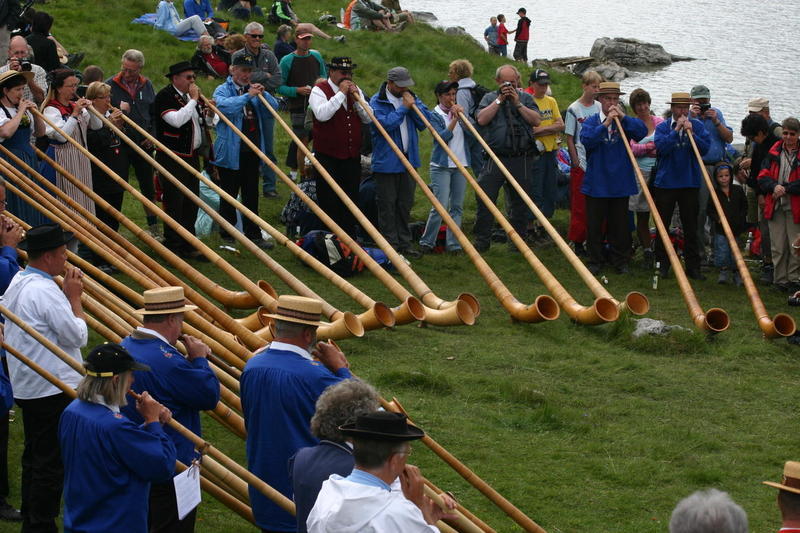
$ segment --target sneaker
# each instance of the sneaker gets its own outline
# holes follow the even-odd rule
[[[730,276],[730,272],[726,269],[722,269],[719,274],[717,282],[719,284],[727,284],[731,281]]]
[[[422,254],[434,254],[435,252],[433,247],[426,245],[420,245],[419,250]]]
[[[774,273],[774,268],[772,264],[763,264],[761,270],[761,274],[759,279],[761,283],[768,284],[768,285],[773,283]]]
[[[268,199],[275,198],[278,196],[276,191],[265,191],[264,193],[263,191],[263,196]]]
[[[20,511],[15,508],[6,502],[4,500],[0,505],[0,520],[6,521],[17,522],[22,521],[22,517]]]
[[[571,246],[576,255],[580,257],[588,257],[588,251],[587,251],[584,243],[573,242],[571,242]]]
[[[252,239],[252,242],[257,246],[262,249],[267,250],[274,248],[274,242],[262,238],[258,238],[256,239]]]
[[[401,255],[409,257],[415,259],[421,258],[423,254],[421,251],[414,248],[409,248],[399,252],[402,254]]]
[[[447,255],[454,256],[459,256],[464,254],[464,250],[461,248],[455,248],[457,249],[447,250]]]

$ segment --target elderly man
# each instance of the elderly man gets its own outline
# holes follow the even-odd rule
[[[260,84],[270,93],[276,91],[282,84],[283,80],[278,61],[275,55],[264,42],[264,29],[262,25],[256,22],[250,22],[244,29],[245,41],[245,47],[232,55],[232,61],[239,55],[249,54],[254,58],[251,82]],[[263,181],[262,188],[263,195],[268,198],[273,198],[277,196],[276,187],[276,174],[267,164],[262,164],[261,171]],[[273,140],[271,136],[265,146],[264,152],[273,162],[277,161],[273,153]]]
[[[693,134],[701,155],[708,151],[710,144],[709,134],[701,122],[689,116],[692,99],[689,93],[678,92],[673,94],[669,103],[671,111],[670,117],[656,127],[654,140],[659,158],[655,177],[653,181],[652,194],[659,215],[663,221],[670,221],[676,204],[679,208],[681,223],[684,235],[684,258],[687,276],[700,281],[706,279],[700,269],[701,258],[700,253],[701,240],[698,232],[699,190],[703,178],[690,142],[688,135]],[[670,267],[661,238],[656,240],[655,258],[660,264],[660,277],[666,277]]]
[[[172,82],[156,94],[154,105],[155,127],[156,138],[170,150],[196,169],[200,170],[200,149],[206,138],[206,123],[204,113],[199,109],[200,89],[195,82],[196,77],[192,65],[185,61],[170,66],[167,77]],[[166,177],[162,177],[164,211],[188,231],[194,234],[198,206],[186,196]],[[199,183],[196,177],[185,169],[164,152],[157,150],[156,159],[170,174],[178,179],[196,195],[199,191]],[[202,261],[208,260],[187,241],[165,223],[164,233],[166,246],[180,255]]]
[[[506,64],[497,69],[495,79],[499,90],[485,94],[478,107],[477,121],[484,139],[508,170],[524,187],[529,186],[538,155],[532,128],[540,125],[541,117],[531,95],[519,89],[520,75],[516,67]],[[511,208],[510,221],[519,235],[525,235],[526,224],[529,210],[517,192],[506,184],[505,176],[492,160],[486,162],[477,180],[492,202],[496,202],[501,187],[506,187],[506,197]],[[475,247],[480,251],[489,250],[493,216],[483,202],[478,202],[474,229]],[[513,244],[509,244],[511,251],[517,250]]]
[[[30,52],[29,47],[25,38],[20,36],[15,36],[10,40],[8,48],[8,63],[0,68],[0,73],[6,72],[10,69],[18,71],[28,71],[33,72],[34,76],[28,82],[23,91],[23,98],[33,101],[39,105],[44,101],[48,88],[46,71],[40,66],[33,63]]]
[[[279,94],[287,97],[292,129],[304,146],[308,147],[311,138],[309,130],[305,127],[306,112],[309,105],[309,97],[313,86],[319,78],[325,78],[327,74],[324,60],[318,51],[311,49],[313,26],[306,23],[300,23],[295,28],[295,38],[296,50],[281,59],[280,65],[283,83],[278,89]],[[305,181],[304,152],[298,147],[294,147],[298,177],[298,181]]]
[[[194,310],[195,306],[186,304],[182,287],[161,287],[144,291],[144,308],[136,311],[143,317],[142,325],[120,343],[137,362],[148,366],[152,372],[135,371],[132,389],[140,393],[147,391],[159,402],[170,410],[174,419],[197,435],[201,435],[199,410],[211,410],[218,404],[220,396],[219,382],[208,364],[207,357],[211,353],[209,347],[197,338],[181,334],[185,313]],[[152,484],[149,496],[149,531],[193,532],[194,528],[196,508],[182,520],[178,520],[176,499],[174,485],[171,479],[166,482]],[[164,431],[172,440],[177,451],[177,459],[187,465],[199,457],[192,443],[169,426]],[[122,408],[122,413],[138,425],[145,421],[136,408],[136,402],[129,398],[127,405]],[[185,357],[175,346],[179,339],[183,342],[187,353]]]
[[[361,172],[360,156],[362,143],[362,124],[368,124],[370,120],[361,103],[356,101],[355,94],[364,102],[364,95],[360,88],[352,81],[354,70],[357,66],[350,57],[334,57],[327,66],[329,70],[329,78],[314,85],[309,98],[309,103],[313,116],[312,134],[314,139],[315,156],[352,201],[357,204]],[[319,206],[349,235],[356,235],[356,220],[350,211],[333,191],[328,183],[322,176],[317,176],[316,189]]]
[[[272,107],[277,108],[278,104],[270,94],[265,92],[261,84],[251,82],[254,59],[250,54],[236,56],[231,67],[231,74],[225,83],[217,87],[214,93],[214,99],[220,111],[232,121],[260,150],[265,151],[267,143],[271,141],[274,125],[274,120],[269,112],[261,103],[258,96],[264,94]],[[258,174],[261,161],[257,154],[223,121],[218,121],[217,126],[217,134],[215,144],[215,165],[219,170],[221,185],[225,191],[235,198],[241,193],[243,205],[258,214]],[[242,223],[245,235],[260,247],[268,249],[273,246],[272,242],[262,239],[260,228],[247,217],[243,217]],[[219,213],[232,224],[236,225],[236,211],[232,205],[221,199]],[[233,237],[220,228],[221,236],[224,240],[232,241]]]
[[[628,224],[628,198],[638,192],[635,175],[626,151],[626,147],[614,119],[620,120],[624,131],[629,140],[639,141],[647,135],[647,127],[640,119],[626,116],[619,103],[619,97],[623,94],[617,82],[602,82],[597,93],[601,108],[601,112],[586,119],[581,130],[580,140],[586,150],[587,166],[581,190],[585,196],[587,220],[587,242],[590,261],[588,267],[594,274],[599,273],[604,262],[603,243],[606,238],[610,246],[610,261],[619,274],[627,274],[631,247],[631,234]]]
[[[439,532],[435,522],[447,516],[445,510],[437,506],[424,494],[422,477],[417,467],[406,464],[411,451],[410,441],[422,438],[425,432],[408,424],[404,414],[377,411],[357,417],[356,421],[339,427],[340,432],[353,439],[355,467],[347,477],[334,474],[324,483],[307,521],[309,533],[333,533],[341,531],[370,531]],[[455,502],[446,493],[443,497],[448,510],[455,509]],[[398,477],[402,491],[393,491],[390,486]]]
[[[121,109],[138,125],[149,132],[154,132],[152,110],[156,95],[153,85],[149,79],[140,74],[146,59],[140,50],[128,49],[122,55],[120,72],[105,81],[111,88],[111,104]],[[126,144],[122,144],[127,152],[128,164],[133,167],[140,191],[148,199],[155,200],[155,194],[152,165]],[[127,128],[126,134],[148,152],[152,152],[152,142],[133,128]],[[161,232],[157,223],[158,218],[144,207],[146,219],[150,234],[161,239]]]
[[[66,246],[74,237],[55,223],[33,227],[18,247],[28,253],[28,266],[14,277],[4,295],[4,305],[13,313],[61,348],[79,363],[83,361],[80,350],[88,342],[88,331],[80,299],[82,291],[82,272],[69,267],[63,275],[62,290],[53,279],[64,272],[66,264]],[[24,445],[21,483],[23,531],[57,532],[55,520],[59,513],[64,474],[58,441],[58,426],[60,415],[70,402],[70,398],[27,366],[14,358],[9,358],[8,363],[15,400],[23,415]],[[81,375],[13,323],[8,320],[5,326],[5,342],[53,374],[70,387],[76,387],[81,379]]]
[[[778,483],[764,480],[763,484],[779,489],[777,496],[777,501],[779,509],[781,513],[782,522],[780,532],[785,533],[796,533],[800,532],[800,462],[791,461],[787,461],[784,466],[782,483]]]
[[[290,461],[289,466],[296,507],[297,529],[298,533],[307,533],[306,520],[315,503],[322,484],[332,474],[347,476],[352,472],[354,465],[351,437],[346,436],[340,431],[339,427],[354,420],[359,416],[377,411],[380,407],[378,392],[370,385],[356,379],[349,379],[327,388],[316,402],[316,411],[310,422],[311,432],[321,441],[317,446],[301,448]]]
[[[266,350],[259,353],[249,360],[241,377],[241,397],[247,431],[246,451],[250,471],[289,498],[293,495],[287,467],[288,460],[301,448],[315,445],[319,442],[310,431],[309,422],[313,415],[316,401],[327,387],[351,377],[346,357],[334,344],[317,342],[316,334],[322,308],[318,300],[297,296],[281,295],[278,300],[276,313],[267,315],[275,320],[275,339]],[[292,532],[296,530],[296,519],[251,486],[250,499],[257,526],[269,532]]]
[[[669,533],[704,533],[708,532],[721,533],[748,533],[748,522],[746,512],[731,499],[727,493],[714,489],[709,489],[704,491],[697,491],[679,502],[672,513],[669,525]]]
[[[372,162],[373,178],[376,184],[376,199],[378,210],[378,227],[385,238],[398,252],[417,259],[422,253],[413,247],[409,228],[410,216],[416,184],[401,161],[377,127],[372,125],[372,141],[373,147]],[[398,65],[387,72],[387,79],[370,101],[376,119],[404,154],[404,158],[416,169],[420,166],[418,131],[423,131],[427,127],[411,108],[414,104],[430,121],[430,114],[426,106],[410,89],[415,83],[407,69]]]

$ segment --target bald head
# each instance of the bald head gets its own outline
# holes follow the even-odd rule
[[[25,38],[21,36],[14,36],[9,42],[8,58],[20,59],[28,57],[28,46],[27,42]]]

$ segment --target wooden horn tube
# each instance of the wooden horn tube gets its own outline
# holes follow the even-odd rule
[[[63,175],[68,179],[143,241],[172,263],[171,264],[213,297],[225,294],[245,294],[247,299],[252,297],[247,293],[232,293],[204,276],[147,233],[74,177],[67,173]],[[165,284],[183,287],[187,298],[224,327],[227,331],[235,332],[247,341],[247,348],[256,349],[260,341],[247,333],[247,329],[239,325],[221,309],[209,301],[190,285],[179,278],[143,251],[130,244],[130,252],[143,262],[150,271],[165,279]],[[62,173],[66,171],[45,154],[37,150],[37,154]],[[250,357],[249,352],[245,351],[236,354],[245,359]],[[111,259],[111,264],[122,268],[115,259]],[[234,351],[242,347],[227,346]],[[101,224],[107,231],[111,231],[105,224]],[[85,242],[88,246],[92,247],[92,242]]]
[[[564,256],[582,280],[597,298],[611,300],[618,308],[626,310],[636,315],[644,315],[649,309],[649,302],[644,294],[636,292],[630,293],[623,304],[614,299],[602,284],[595,277],[570,247],[552,224],[536,205],[524,189],[495,154],[463,113],[459,113],[460,122],[467,127],[475,138],[480,142],[484,149],[506,178],[509,183],[524,201]]]
[[[320,219],[324,223],[336,233],[338,237],[354,251],[374,276],[398,298],[405,300],[412,294],[379,265],[363,249],[357,242],[348,235],[310,198],[286,174],[249,139],[224,115],[211,103],[206,99],[204,99],[207,104],[223,122],[225,122],[258,157],[274,171],[281,179]],[[272,107],[266,106],[273,112]],[[397,320],[398,324],[405,323]]]
[[[367,218],[305,145],[299,140],[290,127],[268,103],[263,95],[259,95],[263,104],[304,154],[312,163],[319,173],[355,217],[358,222],[385,253],[398,271],[420,297],[422,302],[430,309],[426,309],[426,322],[438,325],[472,325],[480,311],[476,298],[471,295],[464,295],[463,301],[467,303],[466,307],[456,305],[455,301],[448,302],[436,296],[418,275],[406,263],[371,222]],[[319,217],[328,227],[332,228],[339,238],[343,240],[344,231],[319,208],[325,218]],[[454,313],[428,313],[428,311],[441,310],[451,307],[461,307]],[[371,115],[373,122],[377,123],[369,108],[362,103],[362,107]],[[363,248],[350,246],[361,255]],[[398,156],[404,163],[408,164],[401,152]],[[391,145],[391,139],[386,138]]]
[[[693,323],[699,329],[715,333],[721,332],[729,328],[730,320],[728,314],[721,308],[713,308],[704,313],[700,305],[671,242],[666,227],[657,210],[648,185],[635,158],[626,135],[619,120],[615,118],[615,123],[627,152],[641,189],[650,208],[651,214],[678,284]]]
[[[532,533],[546,533],[546,531],[542,528],[487,483],[478,476],[443,447],[426,434],[421,440],[430,449],[441,458],[469,483],[478,490],[527,532]],[[395,397],[391,402],[381,399],[382,406],[388,410],[408,415],[403,407]],[[408,417],[409,424],[417,425]]]
[[[210,457],[204,455],[201,465],[201,469],[205,469],[222,482],[225,486],[229,487],[240,501],[249,503],[249,494],[247,484],[240,478],[234,475],[217,461]]]
[[[201,464],[201,477],[200,481],[202,490],[216,499],[221,503],[249,522],[255,525],[255,521],[251,507],[240,500],[227,491],[221,488],[208,477],[208,472],[203,470],[203,466]],[[178,461],[176,467],[176,472],[183,472],[187,467]]]
[[[424,494],[429,497],[436,505],[450,513],[454,514],[458,517],[454,520],[447,520],[444,522],[451,526],[458,531],[464,533],[485,533],[482,529],[468,519],[465,515],[461,513],[459,509],[450,510],[445,507],[443,499],[439,493],[435,491],[429,486],[426,483],[423,487]]]
[[[770,318],[748,268],[745,263],[738,244],[716,193],[716,189],[706,169],[698,148],[692,131],[686,131],[702,174],[719,217],[721,224],[741,277],[759,327],[762,331],[765,338],[770,339],[789,336],[795,334],[796,326],[794,319],[789,315],[784,313],[777,313],[774,318]]]
[[[72,144],[96,165],[146,207],[158,216],[184,239],[189,242],[204,254],[213,263],[223,270],[229,275],[246,284],[257,294],[257,289],[253,289],[254,284],[234,269],[222,258],[174,220],[152,201],[147,198],[71,137],[66,134],[44,115],[34,110],[41,118]],[[198,285],[214,297],[220,296],[219,301],[228,307],[239,305],[248,304],[246,308],[251,308],[257,305],[253,298],[257,299],[254,293],[247,292],[251,295],[243,298],[236,293],[225,291],[218,284],[212,283],[207,286],[200,285],[203,280],[198,277],[197,270],[190,267]],[[174,262],[176,256],[165,247],[152,238],[148,239],[142,235],[145,231],[134,224],[135,230],[121,220],[131,231],[179,269],[186,269],[186,264],[181,260]],[[37,154],[44,160],[51,164],[55,169],[77,186],[103,209],[110,213],[111,206],[105,201],[98,202],[97,195],[87,194],[88,187],[76,180],[62,167],[54,165],[52,160],[44,154],[37,150]]]
[[[458,502],[456,504],[458,511],[481,530],[486,533],[496,533],[495,530],[471,512]],[[440,494],[444,492],[444,491],[431,482],[428,478],[424,478],[425,485],[431,489],[434,493]]]
[[[334,272],[320,261],[308,253],[286,236],[231,196],[214,182],[189,165],[181,158],[167,149],[164,145],[123,113],[122,118],[132,127],[147,138],[179,164],[216,192],[258,226],[263,229],[279,243],[286,247],[295,255],[364,307],[370,312],[376,303],[359,289]],[[307,288],[281,266],[275,273],[294,290],[299,294]],[[390,319],[386,313],[382,311],[380,325],[364,329],[375,329],[375,327],[392,327],[395,323],[394,318]],[[325,314],[330,318],[334,318],[335,314]],[[311,293],[307,290],[305,296]],[[369,315],[364,319],[371,319]],[[370,321],[370,326],[375,322]]]

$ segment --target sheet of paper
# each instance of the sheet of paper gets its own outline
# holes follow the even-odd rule
[[[201,503],[200,475],[198,466],[193,466],[177,475],[173,478],[176,497],[178,516],[180,521]]]

